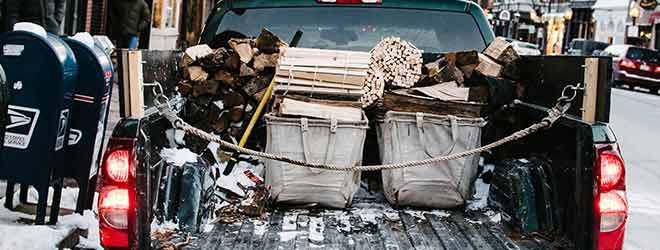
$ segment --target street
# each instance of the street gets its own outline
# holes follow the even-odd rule
[[[660,139],[660,134],[657,130],[660,123],[660,96],[648,93],[644,90],[633,91],[618,89],[612,89],[611,125],[621,146],[626,165],[626,172],[627,191],[629,202],[629,217],[626,230],[625,249],[660,249],[660,240],[657,231],[660,220],[660,154],[656,153],[657,143]]]

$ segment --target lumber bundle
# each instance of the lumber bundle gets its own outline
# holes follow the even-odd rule
[[[275,81],[277,84],[275,88],[276,93],[292,93],[313,96],[333,96],[338,99],[351,100],[357,101],[363,94],[363,88],[370,60],[370,54],[363,52],[342,51],[300,48],[287,48],[282,50],[275,75]]]
[[[361,100],[365,107],[373,103],[383,96],[385,88],[409,88],[419,81],[421,76],[422,62],[422,52],[413,45],[397,37],[387,37],[380,42],[372,51],[366,82],[364,88],[364,95]]]

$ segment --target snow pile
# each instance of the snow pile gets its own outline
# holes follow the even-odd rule
[[[316,243],[321,243],[324,241],[324,237],[323,232],[324,234],[325,225],[323,221],[323,217],[310,217],[309,228],[309,233],[308,238],[311,242]]]
[[[81,237],[79,247],[94,249],[102,249],[99,242],[98,231],[98,222],[95,215],[92,211],[85,211],[84,215],[74,214],[61,217],[56,226],[46,225],[29,225],[18,222],[20,220],[29,220],[34,219],[33,215],[25,214],[11,211],[3,207],[0,207],[0,235],[11,235],[11,237],[4,237],[0,242],[0,249],[14,249],[31,250],[56,249],[58,243],[66,237],[74,228],[89,229],[89,238],[85,238]],[[4,199],[0,199],[0,202],[4,202]]]
[[[186,148],[181,149],[171,148],[165,148],[161,150],[160,155],[162,159],[169,163],[180,167],[184,165],[185,163],[190,162],[192,163],[197,162],[197,155]]]
[[[477,178],[474,184],[475,192],[473,198],[467,201],[466,209],[472,211],[481,210],[485,209],[488,205],[488,198],[489,194],[490,184],[484,183],[482,178]],[[484,166],[483,171],[481,175],[489,171],[494,171],[494,165],[489,164]]]

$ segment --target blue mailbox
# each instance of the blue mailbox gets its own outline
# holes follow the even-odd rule
[[[66,162],[59,165],[55,175],[59,177],[70,177],[76,179],[80,187],[76,211],[82,214],[83,210],[91,208],[91,201],[94,192],[89,192],[94,186],[93,178],[98,168],[97,161],[101,155],[103,146],[107,112],[113,75],[113,69],[110,57],[100,48],[94,44],[94,40],[88,33],[80,33],[72,38],[64,38],[65,42],[71,47],[78,63],[78,79],[75,92],[73,97],[74,101],[72,105],[68,146],[66,150]],[[58,192],[54,195],[59,196]]]
[[[4,145],[2,149],[0,163],[0,179],[6,179],[10,183],[19,183],[24,186],[30,185],[35,187],[39,194],[37,207],[36,224],[44,224],[48,197],[48,189],[51,183],[51,177],[57,164],[64,161],[67,141],[70,111],[75,85],[78,75],[78,68],[73,52],[65,42],[56,36],[47,33],[41,28],[33,24],[23,24],[29,27],[29,31],[22,30],[9,32],[0,35],[0,47],[2,51],[0,62],[6,73],[8,89],[8,113],[9,119],[5,127]],[[6,206],[12,206],[13,185],[7,185]],[[51,208],[60,210],[56,205]]]

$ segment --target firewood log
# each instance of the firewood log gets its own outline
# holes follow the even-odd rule
[[[202,67],[198,66],[188,66],[184,72],[185,77],[189,80],[194,81],[203,81],[207,79],[208,77],[208,73],[204,71]]]
[[[277,36],[267,29],[263,27],[260,34],[256,39],[256,46],[262,53],[269,54],[279,53],[279,48],[289,46]]]
[[[199,59],[213,53],[213,51],[209,46],[205,44],[201,44],[196,46],[190,47],[186,49],[181,60],[180,65],[183,68],[187,67],[194,62]]]
[[[515,62],[520,58],[513,48],[513,46],[509,43],[502,37],[497,37],[485,50],[483,53],[493,59],[497,62],[504,65]]]
[[[193,85],[193,97],[198,97],[201,95],[216,95],[218,91],[219,83],[218,81],[212,80],[205,80]]]
[[[231,39],[229,42],[230,47],[239,55],[241,61],[246,64],[250,62],[252,60],[254,51],[253,51],[251,43],[253,41],[250,39]]]
[[[219,81],[224,85],[229,86],[234,86],[238,84],[238,80],[230,73],[226,71],[220,70],[215,73],[213,79]]]
[[[497,78],[501,76],[502,75],[503,67],[495,61],[487,56],[483,54],[479,54],[480,61],[479,65],[475,68],[475,70],[485,76]]]
[[[240,71],[239,76],[242,77],[255,76],[256,74],[256,72],[245,63],[240,66]]]
[[[254,70],[258,73],[262,71],[266,68],[273,68],[277,66],[277,63],[279,56],[278,54],[269,54],[261,53],[254,58],[253,65]]]
[[[192,93],[192,85],[190,82],[186,81],[180,81],[177,86],[177,90],[183,95],[188,95]]]

